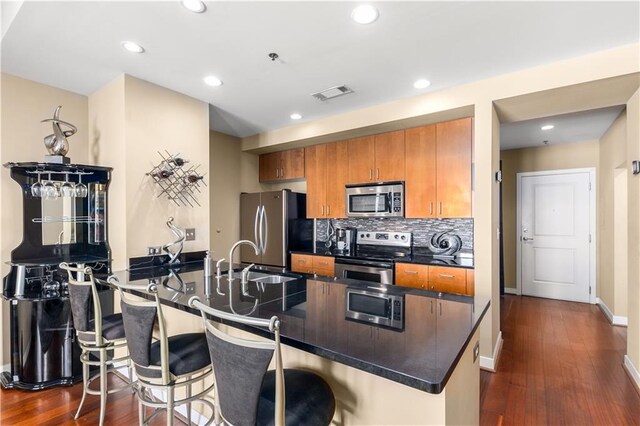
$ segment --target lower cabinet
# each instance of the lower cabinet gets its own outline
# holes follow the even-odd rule
[[[291,267],[293,272],[312,274],[331,277],[335,276],[335,266],[334,257],[329,256],[305,255],[301,254],[291,254]]]
[[[415,264],[397,263],[395,271],[395,283],[398,285],[431,290],[441,292],[470,295],[474,295],[474,271],[470,269],[450,267],[434,266]]]

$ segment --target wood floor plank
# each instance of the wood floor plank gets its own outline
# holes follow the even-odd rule
[[[640,425],[640,395],[625,372],[622,364],[626,348],[626,328],[611,326],[598,307],[592,305],[521,296],[505,295],[501,301],[501,327],[504,340],[501,359],[496,373],[482,371],[481,376],[481,425],[488,425],[556,425]]]

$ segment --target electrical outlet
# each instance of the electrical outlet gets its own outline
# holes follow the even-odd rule
[[[192,241],[196,239],[196,235],[195,228],[186,228],[185,233],[186,231],[186,241]]]
[[[161,247],[157,246],[152,246],[147,248],[148,252],[147,250],[148,255],[160,255],[161,253]]]
[[[473,362],[475,363],[477,359],[479,356],[479,340],[475,345],[473,349]]]

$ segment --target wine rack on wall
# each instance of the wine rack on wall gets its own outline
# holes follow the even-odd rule
[[[199,165],[190,164],[190,161],[181,157],[179,153],[174,155],[166,151],[163,153],[158,151],[161,161],[149,171],[146,175],[152,177],[160,191],[158,197],[163,196],[180,206],[189,207],[201,206],[197,198],[201,190],[201,186],[206,186],[204,179],[204,175],[198,171]]]

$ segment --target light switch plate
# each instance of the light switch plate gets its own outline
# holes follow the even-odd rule
[[[475,345],[473,349],[473,362],[475,363],[479,355],[479,340]]]
[[[185,233],[186,231],[186,241],[192,241],[196,239],[196,233],[195,228],[186,228]]]

